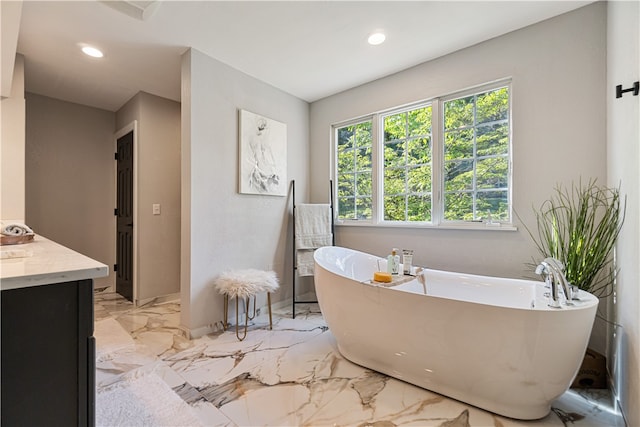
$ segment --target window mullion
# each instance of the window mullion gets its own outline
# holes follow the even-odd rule
[[[432,213],[432,223],[437,225],[442,223],[444,210],[444,190],[443,186],[444,178],[443,174],[444,168],[444,119],[442,113],[442,101],[439,99],[434,99],[432,103],[432,129],[431,133],[432,153]]]
[[[472,204],[473,220],[477,220],[477,198],[478,194],[477,177],[478,156],[477,155],[477,95],[473,95],[473,167],[472,192]]]
[[[383,207],[383,173],[384,153],[383,136],[381,118],[380,114],[374,114],[371,120],[372,122],[372,205],[372,220],[374,224],[378,224],[384,216],[382,211]]]

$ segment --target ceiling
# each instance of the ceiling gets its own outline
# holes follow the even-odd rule
[[[150,1],[111,2],[93,1],[23,1],[17,51],[25,56],[25,83],[26,91],[117,112],[138,90],[180,101],[181,55],[190,47],[299,98],[311,102],[517,29],[586,5],[592,1],[316,1]],[[366,41],[369,34],[376,29],[384,29],[388,40],[380,46],[369,46]],[[105,56],[99,59],[84,56],[79,47],[84,43],[103,49]]]

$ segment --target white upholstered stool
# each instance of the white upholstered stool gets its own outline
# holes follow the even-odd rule
[[[269,326],[272,330],[271,293],[279,288],[279,283],[275,272],[253,269],[245,269],[241,270],[235,270],[222,273],[215,279],[214,284],[217,290],[224,295],[224,329],[228,328],[228,306],[230,297],[236,298],[236,336],[241,341],[246,337],[249,320],[255,318],[256,308],[256,297],[258,293],[267,292],[267,296],[269,313]],[[245,312],[245,318],[244,333],[241,338],[239,332],[238,307],[240,297],[246,301]],[[252,317],[249,314],[249,309],[251,297],[253,297],[254,304]]]

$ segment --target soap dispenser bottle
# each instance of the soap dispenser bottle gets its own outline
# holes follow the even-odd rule
[[[387,272],[393,275],[398,275],[399,273],[399,268],[400,258],[398,254],[398,250],[394,247],[391,253],[387,258]]]

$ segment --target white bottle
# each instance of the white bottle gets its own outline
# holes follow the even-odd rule
[[[413,250],[403,249],[403,271],[404,275],[411,275]]]
[[[391,253],[387,258],[387,272],[393,275],[398,275],[399,273],[400,256],[397,253],[397,249],[395,248],[394,247]]]

